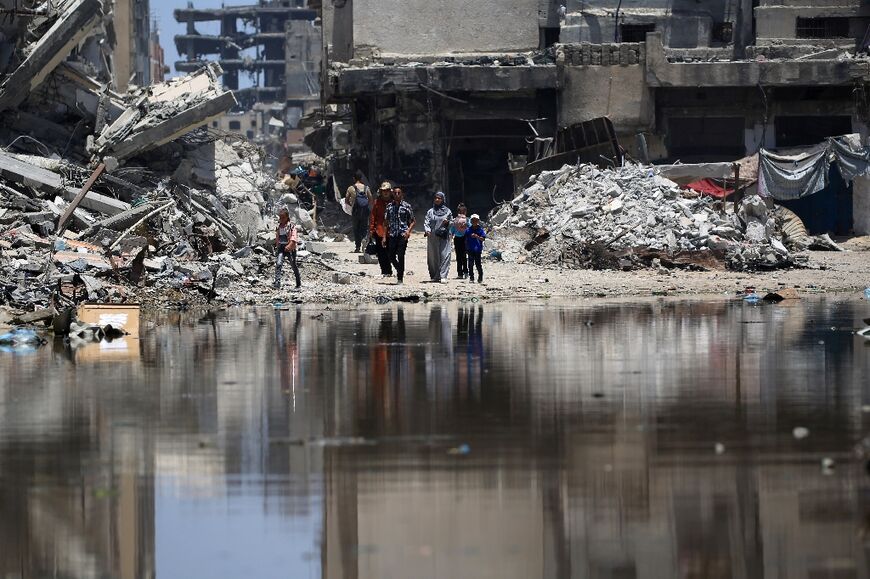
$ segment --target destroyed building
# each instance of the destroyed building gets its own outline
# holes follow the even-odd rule
[[[267,147],[269,154],[278,157],[302,150],[302,134],[299,124],[301,118],[319,106],[320,32],[316,20],[317,12],[307,6],[304,0],[263,2],[257,5],[227,7],[215,9],[196,9],[190,2],[187,8],[175,10],[175,19],[186,26],[186,32],[175,37],[176,49],[185,59],[174,64],[178,72],[192,72],[211,60],[219,62],[224,72],[223,85],[234,91],[239,104],[234,111],[235,115],[247,118],[230,118],[223,122],[216,122],[213,127],[240,134]],[[239,78],[246,73],[250,79]]]
[[[867,139],[868,30],[870,5],[859,0],[835,0],[818,7],[788,0],[641,1],[635,0],[569,0],[563,7],[546,0],[515,0],[497,10],[469,7],[446,0],[411,9],[390,0],[379,0],[364,8],[352,2],[323,5],[324,53],[324,91],[327,102],[349,106],[344,125],[332,129],[332,146],[346,151],[335,165],[393,178],[413,191],[444,190],[454,203],[461,200],[482,211],[515,194],[511,171],[555,153],[569,153],[609,139],[590,123],[605,116],[631,158],[657,163],[737,160],[760,150],[816,145],[828,137],[856,133]],[[542,167],[556,170],[562,163]]]
[[[91,38],[111,30],[112,16],[98,0],[69,0],[42,12],[14,14],[1,45],[9,57],[0,77],[0,312],[6,318],[25,324],[52,319],[81,301],[164,301],[167,291],[178,297],[192,292],[213,299],[218,292],[245,287],[264,288],[253,272],[273,266],[268,247],[275,239],[264,215],[267,201],[272,204],[276,183],[265,169],[262,149],[244,139],[209,130],[213,123],[238,105],[232,91],[221,85],[222,68],[213,62],[186,76],[116,92],[87,52]],[[307,235],[316,236],[314,218],[298,198],[288,194],[283,202],[291,206],[304,243]]]
[[[340,150],[346,146],[347,154],[338,166],[343,170],[364,169],[373,179],[392,178],[413,193],[443,189],[455,200],[464,199],[476,208],[510,196],[513,185],[507,162],[509,155],[526,155],[529,135],[554,133],[558,124],[556,117],[558,76],[551,44],[558,39],[559,15],[556,1],[512,0],[499,7],[445,0],[414,5],[388,0],[368,3],[323,3],[324,99],[330,103],[349,104],[352,112],[346,123],[333,131],[332,148]],[[349,131],[349,143],[341,142]]]

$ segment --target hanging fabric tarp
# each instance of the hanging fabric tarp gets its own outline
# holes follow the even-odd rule
[[[845,137],[837,137],[831,139],[831,150],[838,165],[841,174],[846,181],[850,182],[856,177],[867,175],[870,171],[870,151],[867,147],[862,147],[852,139]]]
[[[759,194],[783,201],[799,199],[813,194],[823,189],[827,184],[827,177],[830,163],[828,157],[828,143],[824,143],[806,152],[796,156],[787,156],[777,155],[763,149],[759,153],[759,179],[758,186]]]

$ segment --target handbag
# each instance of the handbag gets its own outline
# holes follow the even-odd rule
[[[435,230],[434,234],[441,238],[449,238],[449,225],[447,221],[448,220],[444,220],[439,228]]]
[[[378,247],[377,244],[373,238],[369,238],[369,241],[365,249],[365,253],[369,255],[376,255],[378,251]]]

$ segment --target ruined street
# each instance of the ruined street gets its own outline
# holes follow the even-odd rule
[[[870,0],[698,0],[0,0],[0,579],[870,579]]]

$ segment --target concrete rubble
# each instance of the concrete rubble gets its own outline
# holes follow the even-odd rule
[[[336,269],[324,262],[336,254],[323,248],[317,254],[305,250],[306,240],[333,241],[345,238],[317,228],[314,209],[290,198],[265,168],[263,152],[249,142],[210,130],[211,121],[237,104],[232,92],[220,86],[221,67],[213,63],[186,77],[117,94],[86,73],[88,67],[79,61],[64,61],[80,35],[100,21],[100,8],[87,0],[60,3],[40,38],[25,48],[22,62],[11,65],[0,90],[0,191],[0,312],[12,324],[48,324],[82,302],[131,303],[181,305],[211,301],[251,301],[252,291],[272,293],[275,201],[283,197],[300,229],[300,260],[306,266],[306,281],[331,280]],[[40,123],[37,130],[28,131],[27,123]]]
[[[494,210],[490,218],[503,245],[502,254],[508,258],[573,269],[634,269],[640,267],[654,267],[663,272],[669,267],[745,270],[770,269],[806,265],[805,245],[794,243],[785,235],[777,212],[759,195],[746,196],[735,214],[732,203],[724,203],[685,192],[675,183],[657,174],[654,167],[630,164],[616,168],[600,169],[593,165],[580,164],[542,173],[533,179],[518,197]]]

